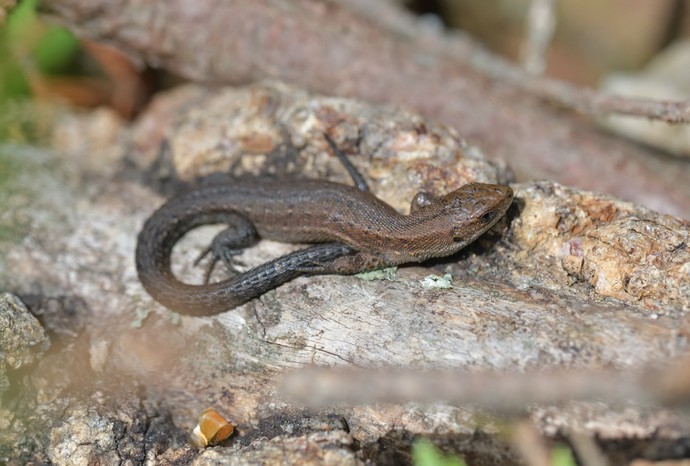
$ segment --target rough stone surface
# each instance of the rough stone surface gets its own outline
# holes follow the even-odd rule
[[[16,370],[35,362],[36,358],[49,347],[49,342],[38,320],[34,317],[17,297],[9,293],[0,293],[0,397],[9,387],[8,370]]]
[[[290,437],[280,436],[267,440],[257,440],[242,450],[208,449],[196,458],[192,464],[196,466],[215,465],[248,466],[258,464],[288,464],[350,466],[356,466],[366,464],[357,458],[353,450],[353,438],[346,433],[341,431],[309,434],[299,437]]]
[[[593,297],[612,297],[629,304],[640,304],[651,311],[663,312],[690,311],[690,223],[603,195],[578,191],[552,183],[545,182],[515,186],[520,211],[504,240],[509,250],[495,253],[499,260],[499,268],[510,271],[517,287],[544,286],[553,289],[580,286]]]
[[[469,144],[455,131],[443,125],[432,124],[417,114],[389,106],[373,106],[354,100],[314,95],[279,82],[269,82],[240,88],[224,88],[213,92],[189,85],[160,96],[152,107],[152,114],[145,114],[134,130],[138,160],[151,160],[161,154],[178,176],[186,181],[218,172],[229,173],[236,176],[262,175],[320,178],[347,183],[352,182],[343,166],[330,152],[323,133],[328,132],[342,150],[349,154],[352,161],[371,183],[378,196],[400,210],[407,210],[411,199],[417,191],[446,192],[470,181],[508,182],[513,176],[505,166],[489,162],[478,148]],[[156,130],[149,122],[155,118],[157,122],[171,123],[164,131]],[[151,138],[151,132],[159,138]]]

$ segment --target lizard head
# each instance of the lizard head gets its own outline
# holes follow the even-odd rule
[[[452,223],[453,239],[457,250],[466,246],[494,225],[505,213],[513,200],[513,192],[510,187],[503,185],[476,183],[469,183],[439,199]]]

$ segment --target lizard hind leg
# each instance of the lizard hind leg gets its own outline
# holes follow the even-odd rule
[[[204,284],[208,284],[217,263],[221,261],[225,264],[226,268],[234,274],[240,273],[234,266],[242,264],[235,259],[237,255],[241,254],[243,249],[253,245],[257,240],[257,236],[254,227],[249,220],[243,218],[243,220],[239,221],[218,233],[213,239],[210,245],[201,252],[194,262],[195,267],[208,255],[211,254],[211,259],[205,273],[204,280]]]
[[[356,254],[355,250],[344,244],[340,243],[322,243],[292,253],[280,258],[281,265],[289,269],[294,272],[307,275],[325,274],[334,272],[329,272],[331,263],[338,258],[352,254]]]
[[[384,268],[391,265],[385,258],[377,255],[365,252],[358,252],[352,255],[345,255],[322,264],[318,273],[328,274],[349,275]]]

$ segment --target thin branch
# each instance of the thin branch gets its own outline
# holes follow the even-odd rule
[[[523,419],[514,423],[512,430],[511,443],[527,465],[532,466],[551,466],[551,456],[546,444],[545,439],[537,430],[533,423],[526,419]]]
[[[650,406],[686,405],[690,399],[690,357],[663,368],[649,367],[644,370],[606,371],[544,371],[528,374],[500,372],[473,373],[462,371],[424,371],[385,369],[372,370],[336,369],[304,369],[286,374],[282,381],[283,393],[292,399],[319,407],[340,403],[353,404],[419,402],[437,402],[441,400],[448,403],[488,408],[509,414],[517,413],[534,404],[559,404],[571,401],[599,401],[612,404],[633,403]]]
[[[571,431],[566,434],[581,463],[585,466],[608,466],[609,462],[597,444],[593,437],[583,432]]]
[[[532,0],[527,16],[526,39],[522,52],[522,64],[524,69],[531,75],[541,75],[546,67],[546,52],[553,36],[556,25],[555,5],[557,0]]]
[[[578,112],[593,116],[599,116],[609,114],[615,114],[642,117],[652,120],[658,120],[673,124],[690,124],[690,99],[683,101],[663,101],[651,99],[620,96],[601,92],[587,88],[577,88],[566,83],[547,79],[536,79],[526,84],[525,89],[544,99],[564,106]]]
[[[531,76],[523,70],[506,61],[490,55],[485,51],[478,48],[469,59],[474,68],[496,80],[506,82],[531,94],[543,100],[589,116],[600,116],[614,114],[633,116],[662,121],[672,124],[690,124],[690,99],[682,101],[663,101],[652,99],[620,96],[602,92],[589,88],[581,88],[563,81],[546,77]]]

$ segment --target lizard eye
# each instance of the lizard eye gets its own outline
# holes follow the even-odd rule
[[[486,223],[487,223],[493,220],[495,216],[495,212],[493,211],[487,211],[481,216],[481,220]]]

